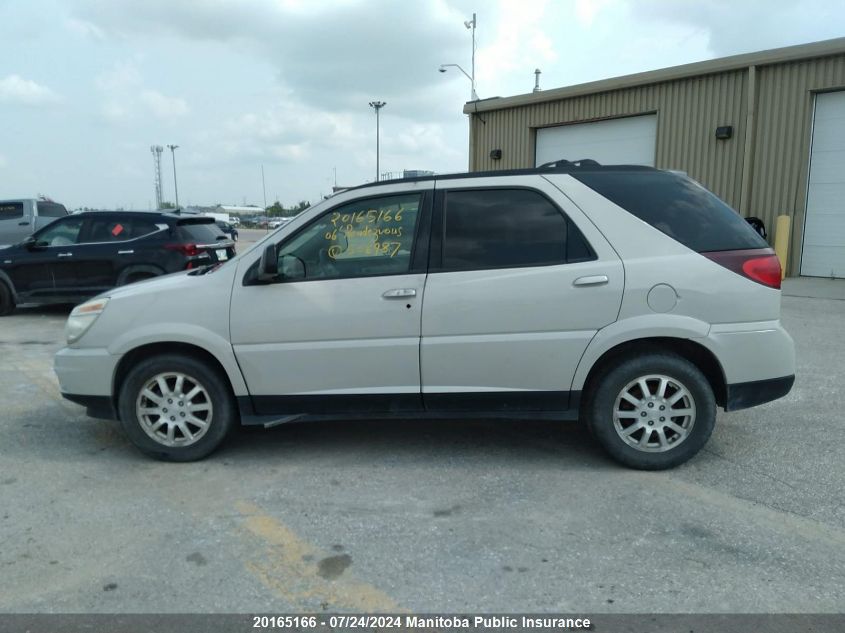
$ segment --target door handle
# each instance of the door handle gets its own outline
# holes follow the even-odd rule
[[[120,250],[122,251],[118,251],[118,253],[119,255],[134,254],[134,250]]]
[[[387,291],[382,294],[382,297],[386,299],[396,299],[407,298],[416,296],[416,289],[410,288],[398,288],[396,289],[392,289]]]
[[[18,223],[19,226],[27,226],[31,223],[28,221],[23,221]]]
[[[73,255],[72,251],[67,253],[58,253],[58,255],[57,255],[59,258],[72,257]]]
[[[591,286],[607,284],[609,280],[607,275],[596,275],[594,276],[587,276],[578,278],[574,280],[573,285],[576,286]]]

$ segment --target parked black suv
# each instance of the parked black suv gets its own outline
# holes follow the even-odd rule
[[[239,237],[238,231],[236,227],[230,223],[219,220],[217,220],[216,223],[223,233],[229,236],[233,241],[237,241]]]
[[[234,243],[219,228],[212,217],[188,216],[157,212],[81,212],[62,218],[39,230],[19,244],[0,250],[0,315],[11,313],[17,303],[76,303],[114,287],[161,275],[226,261],[235,255]]]

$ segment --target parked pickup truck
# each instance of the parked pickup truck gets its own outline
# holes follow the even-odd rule
[[[64,205],[52,201],[41,199],[12,199],[8,200],[0,200],[0,247],[8,246],[20,242],[37,230],[59,218],[67,216],[68,212]]]

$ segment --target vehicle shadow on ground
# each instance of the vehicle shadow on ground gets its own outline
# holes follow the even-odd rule
[[[14,315],[23,316],[37,316],[41,315],[48,316],[67,316],[77,304],[69,303],[65,304],[40,305],[36,304],[19,304],[15,309]]]
[[[554,461],[560,465],[585,466],[612,465],[583,425],[577,423],[524,420],[470,420],[457,418],[448,420],[390,420],[313,422],[291,423],[268,429],[260,427],[241,427],[231,434],[218,455],[231,464],[245,458],[251,463],[305,455],[333,461],[358,460],[382,461],[423,459],[436,462],[495,457],[518,462]]]

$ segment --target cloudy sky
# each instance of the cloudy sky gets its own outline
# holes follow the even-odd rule
[[[381,115],[381,170],[428,169],[443,173],[467,168],[467,124],[461,108],[469,96],[469,81],[458,72],[437,73],[440,63],[457,63],[470,70],[470,34],[462,22],[478,12],[477,91],[481,98],[531,92],[534,67],[542,68],[542,87],[549,88],[745,52],[845,36],[843,0],[81,0],[0,0],[0,199],[46,194],[71,206],[148,208],[154,201],[151,144],[175,144],[181,204],[262,203],[261,165],[265,170],[267,200],[289,204],[329,193],[335,174],[341,186],[373,180],[375,169],[375,116],[367,104],[374,99],[388,102]],[[174,199],[170,153],[163,155],[164,198]]]

